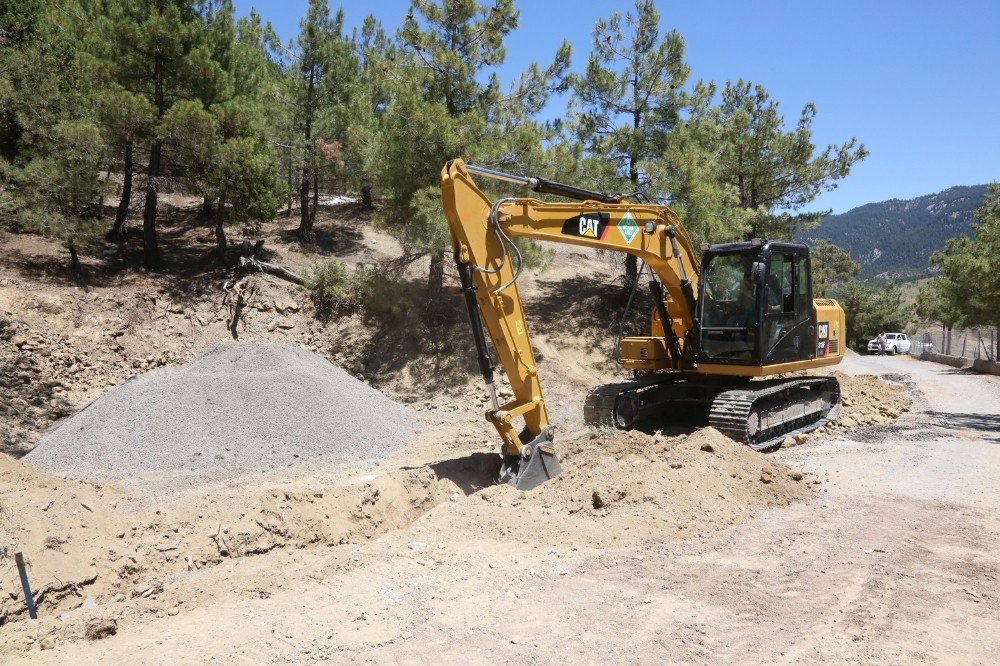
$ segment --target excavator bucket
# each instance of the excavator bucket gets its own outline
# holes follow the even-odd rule
[[[540,435],[522,448],[521,456],[512,456],[505,460],[500,476],[500,481],[523,491],[531,490],[560,474],[562,469],[552,441],[552,433],[550,428],[545,428]]]

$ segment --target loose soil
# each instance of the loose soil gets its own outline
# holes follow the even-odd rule
[[[151,497],[136,495],[120,485],[62,478],[0,454],[0,660],[10,663],[98,659],[112,663],[199,661],[471,662],[526,661],[984,661],[1000,650],[1000,579],[996,436],[1000,404],[997,378],[972,377],[905,358],[849,357],[838,370],[846,403],[840,424],[797,439],[775,454],[759,455],[710,430],[676,423],[648,433],[586,430],[581,425],[582,398],[589,386],[623,377],[610,359],[616,300],[609,266],[559,247],[551,268],[522,276],[522,289],[566,473],[529,494],[494,485],[499,463],[495,432],[481,419],[485,400],[454,281],[435,333],[423,328],[407,294],[420,294],[423,266],[414,265],[391,317],[373,307],[318,321],[304,291],[264,278],[237,331],[240,342],[280,342],[316,352],[416,412],[421,431],[405,448],[361,469],[314,460],[260,474],[220,477]],[[0,236],[0,380],[6,391],[0,426],[8,452],[23,455],[52,424],[133,376],[188,362],[218,342],[233,342],[220,287],[229,274],[205,259],[213,236],[180,201],[163,228],[170,273],[149,276],[104,259],[86,259],[88,285],[66,280],[59,245],[29,236]],[[292,240],[293,220],[281,220],[260,231],[281,262],[301,271],[318,259],[337,257],[352,265],[396,259],[402,250],[351,203],[322,209],[317,246],[303,248]],[[12,553],[25,553],[41,618],[27,621]]]

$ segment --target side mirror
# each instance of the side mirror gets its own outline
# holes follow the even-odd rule
[[[765,263],[762,261],[754,261],[752,269],[752,280],[755,285],[762,286],[764,282],[766,271]]]

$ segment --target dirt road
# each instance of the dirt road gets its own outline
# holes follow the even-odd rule
[[[41,659],[135,663],[334,661],[338,663],[602,662],[606,663],[840,661],[988,663],[1000,653],[1000,437],[1000,378],[971,375],[907,358],[849,357],[842,368],[847,373],[889,374],[910,383],[916,408],[892,426],[854,429],[773,455],[824,480],[816,499],[760,511],[747,522],[685,538],[626,546],[566,546],[544,533],[517,543],[489,523],[476,530],[446,529],[450,501],[436,507],[408,526],[357,546],[277,551],[172,578],[163,607],[139,606],[120,614],[118,635],[95,642],[60,640],[52,650],[11,656],[36,663]],[[482,501],[473,494],[458,502]]]

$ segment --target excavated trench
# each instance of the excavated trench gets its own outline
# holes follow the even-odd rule
[[[188,502],[172,502],[170,507],[127,510],[129,497],[86,482],[62,479],[6,459],[0,469],[4,482],[0,487],[0,527],[25,555],[39,616],[53,616],[82,606],[90,596],[98,606],[127,598],[152,599],[163,592],[165,582],[193,571],[219,566],[229,561],[266,554],[277,549],[324,548],[358,544],[409,526],[429,511],[456,496],[469,495],[495,483],[501,462],[496,454],[476,453],[416,467],[396,469],[355,483],[331,487],[310,487],[308,479],[288,488],[263,486],[260,490],[237,495],[209,494]],[[0,625],[28,618],[11,552],[0,558],[3,595],[0,599]],[[16,514],[9,508],[25,507]]]

